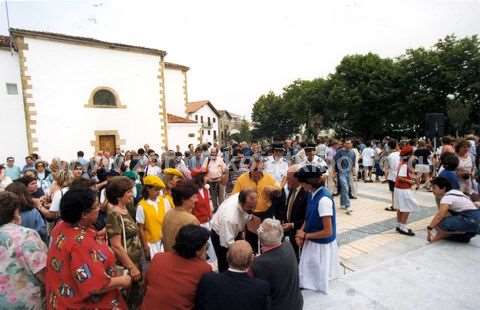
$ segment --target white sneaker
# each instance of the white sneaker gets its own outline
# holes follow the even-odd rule
[[[346,214],[349,215],[353,214],[352,213],[352,212],[351,208],[347,208],[346,210]]]

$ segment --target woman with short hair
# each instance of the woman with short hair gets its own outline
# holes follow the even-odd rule
[[[163,242],[165,252],[172,251],[176,236],[181,227],[190,224],[200,225],[200,224],[197,218],[192,213],[193,208],[194,210],[198,190],[196,186],[190,181],[181,184],[172,189],[172,195],[174,203],[176,207],[168,211],[164,219],[162,228]]]
[[[137,309],[141,304],[144,291],[144,285],[142,277],[141,266],[144,259],[144,252],[139,235],[139,230],[137,224],[130,214],[126,206],[133,202],[133,188],[134,184],[129,178],[122,176],[114,176],[108,182],[106,188],[106,196],[110,205],[107,214],[107,219],[106,223],[107,233],[112,248],[121,266],[130,273],[133,283],[129,292],[124,292],[129,309]]]
[[[11,192],[0,192],[0,273],[1,283],[0,304],[3,309],[43,309],[42,296],[42,284],[45,278],[44,274],[47,263],[47,249],[45,244],[34,230],[20,226],[21,220],[19,209],[21,208],[22,203],[18,196]]]
[[[196,293],[198,283],[203,275],[212,271],[211,266],[205,261],[206,257],[207,243],[210,234],[208,230],[202,227],[190,224],[182,227],[179,231],[175,239],[175,243],[171,252],[159,253],[153,258],[146,276],[147,287],[142,309],[193,309]]]
[[[26,187],[23,183],[19,182],[12,182],[5,190],[13,193],[17,195],[21,203],[20,209],[21,221],[21,225],[28,228],[35,230],[40,236],[42,240],[46,243],[48,238],[47,233],[46,225],[45,221],[37,209],[39,207],[38,202],[36,205]]]
[[[105,242],[97,242],[96,237],[96,231],[93,226],[97,218],[99,209],[95,192],[89,188],[74,188],[65,193],[61,201],[60,210],[61,220],[51,232],[51,245],[48,252],[48,267],[46,277],[46,289],[47,309],[125,309],[125,303],[121,296],[119,289],[128,288],[131,283],[130,275],[120,275],[115,268],[115,257]]]
[[[457,172],[460,188],[462,192],[468,195],[472,194],[473,190],[473,185],[472,180],[475,173],[475,162],[473,157],[470,152],[470,148],[471,146],[469,141],[463,139],[458,141],[455,147],[456,154],[459,159],[459,164],[457,168]]]

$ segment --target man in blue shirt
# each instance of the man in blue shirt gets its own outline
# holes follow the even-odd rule
[[[14,181],[20,178],[21,174],[21,170],[19,166],[14,165],[15,161],[14,157],[7,157],[7,163],[5,173],[5,175],[9,177]]]
[[[340,186],[340,204],[341,209],[345,209],[347,215],[350,215],[352,211],[350,207],[351,207],[349,194],[351,191],[350,185],[351,186],[350,178],[352,177],[353,170],[355,166],[356,158],[355,154],[352,150],[352,144],[351,140],[345,140],[342,147],[338,149],[334,157],[335,167],[335,173],[338,173],[338,178]]]

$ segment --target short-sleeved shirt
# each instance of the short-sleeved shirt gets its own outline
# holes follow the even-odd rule
[[[450,211],[456,212],[460,212],[470,210],[476,210],[477,208],[470,198],[463,193],[459,190],[450,190],[441,198],[440,204],[444,204],[448,205]]]
[[[52,212],[59,212],[60,210],[60,203],[63,196],[68,190],[70,188],[66,187],[59,190],[58,190],[53,194],[52,198],[52,202],[49,210]]]
[[[41,283],[34,275],[41,271],[46,267],[47,261],[47,250],[46,246],[35,231],[12,223],[1,225],[0,228],[0,304],[2,308],[9,309],[42,309],[42,287]]]
[[[51,245],[48,251],[48,259],[46,279],[46,289],[47,309],[91,309],[95,308],[102,309],[125,309],[126,307],[119,290],[110,290],[101,294],[96,293],[108,285],[113,277],[117,276],[115,268],[115,256],[106,243],[97,241],[95,230],[71,225],[62,221],[52,230]]]
[[[397,176],[398,166],[400,162],[400,153],[397,151],[389,154],[387,158],[388,170],[388,180],[393,181],[395,181]]]
[[[215,160],[207,159],[204,161],[202,166],[207,170],[207,177],[211,180],[217,180],[226,172],[227,168],[227,167],[223,160],[220,156],[217,156]]]
[[[458,179],[458,177],[455,171],[452,171],[444,169],[439,175],[439,177],[443,177],[447,179],[449,182],[453,190],[454,189],[458,190],[460,189],[460,185]]]
[[[375,151],[373,148],[369,147],[368,147],[363,150],[361,155],[362,157],[362,162],[363,166],[369,167],[373,166],[374,162]]]
[[[273,176],[267,173],[264,173],[262,178],[256,183],[250,178],[249,171],[240,176],[234,186],[233,193],[237,193],[245,189],[250,188],[256,190],[257,194],[257,204],[254,212],[262,212],[266,211],[270,208],[271,204],[270,198],[268,196],[265,192],[265,187],[269,186],[277,188],[280,190],[280,186]]]
[[[143,250],[138,230],[139,229],[135,221],[129,213],[122,215],[110,209],[107,212],[106,226],[108,238],[111,238],[117,235],[120,235],[122,242],[122,246],[126,249],[128,254],[130,258],[136,265],[138,267],[140,266],[143,256]],[[126,246],[124,245],[123,236],[123,227],[125,227]],[[123,218],[123,224],[121,223]]]

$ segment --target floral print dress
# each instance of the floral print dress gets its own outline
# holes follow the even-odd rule
[[[142,265],[144,261],[144,254],[142,244],[139,235],[138,227],[136,223],[129,213],[121,214],[110,209],[108,209],[106,226],[108,238],[112,238],[116,235],[120,235],[122,245],[125,249],[123,238],[123,226],[125,227],[126,249],[129,257],[139,270],[142,271]],[[132,286],[128,291],[124,291],[124,295],[126,299],[129,309],[138,309],[142,302],[144,293],[144,282],[143,275],[141,280],[136,282],[132,282]],[[121,223],[123,218],[123,224]]]
[[[0,308],[5,309],[42,309],[42,284],[34,275],[45,268],[47,260],[47,249],[45,244],[40,238],[36,231],[11,223],[0,226]]]

